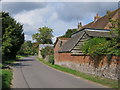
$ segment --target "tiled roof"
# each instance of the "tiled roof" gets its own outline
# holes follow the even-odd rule
[[[109,29],[109,25],[108,25],[110,17],[112,19],[118,19],[116,18],[120,17],[120,14],[117,13],[120,13],[120,8],[118,9],[114,11],[112,11],[108,14],[100,18],[96,21],[91,22],[88,24],[83,26],[80,30],[85,29],[83,28],[87,28],[100,29]]]
[[[71,39],[70,38],[58,37],[58,39],[65,40]]]
[[[91,36],[98,37],[110,37],[110,30],[96,30],[86,29],[84,30],[87,34],[87,35],[91,37]]]
[[[66,41],[70,39],[70,38],[58,37],[57,38],[54,44],[54,46],[55,48],[57,41],[58,43],[58,39]]]
[[[71,39],[66,42],[61,48],[59,51],[60,52],[70,52],[74,47],[81,38],[82,40],[82,36],[86,33],[89,37],[110,37],[110,30],[106,30],[100,29],[102,30],[98,29],[84,29],[86,30],[79,31],[75,36],[71,37]]]
[[[120,12],[120,8],[116,10],[107,15],[104,16],[100,18],[96,21],[94,21],[84,26],[78,31],[72,35],[72,36],[61,48],[59,52],[70,52],[82,37],[85,32],[86,34],[87,32],[88,36],[92,37],[90,36],[101,37],[110,37],[110,30],[108,30],[109,28],[108,23],[109,25],[109,17],[111,17],[113,19],[117,19],[119,14],[117,13]]]
[[[85,32],[81,31],[82,32],[78,32],[80,33],[76,35],[70,39],[64,44],[63,45],[60,50],[59,52],[70,52],[72,49],[80,39]]]

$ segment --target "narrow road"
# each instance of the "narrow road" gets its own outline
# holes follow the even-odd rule
[[[22,59],[21,59],[17,62],[14,64],[13,65],[13,79],[12,84],[13,82],[13,88],[104,88],[103,86],[99,85],[83,79],[79,78],[73,76],[60,71],[58,71],[47,66],[39,61],[34,58],[36,57],[26,57]]]

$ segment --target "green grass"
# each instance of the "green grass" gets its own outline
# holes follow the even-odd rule
[[[25,56],[20,55],[16,55],[17,60],[18,59],[24,57],[28,57],[30,55],[23,55]]]
[[[3,68],[2,73],[2,87],[3,89],[8,88],[10,88],[12,77],[12,71],[10,70],[4,70]]]
[[[17,60],[8,60],[10,61],[6,61],[1,65],[5,66],[3,65],[8,65],[13,63]]]
[[[24,57],[34,56],[32,55],[16,55],[17,60],[18,59]]]
[[[117,80],[113,80],[104,78],[98,77],[91,75],[86,74],[72,69],[64,67],[57,65],[53,65],[46,61],[42,59],[37,57],[38,61],[39,60],[45,64],[46,64],[51,67],[59,70],[65,72],[78,76],[91,81],[101,84],[107,86],[111,88],[118,88],[118,81]],[[120,88],[120,87],[119,86],[119,88]]]
[[[12,70],[6,69],[0,69],[0,76],[2,75],[2,86],[3,90],[5,88],[10,88],[12,77],[13,75]],[[24,57],[28,57],[26,56],[22,56],[18,55],[17,54],[16,59],[14,59],[8,60],[1,64],[0,62],[0,68],[3,66],[3,67],[7,65],[9,65],[15,62],[20,58]],[[1,83],[0,82],[0,84],[1,84]]]
[[[25,56],[17,55],[16,54],[16,58],[21,58]]]

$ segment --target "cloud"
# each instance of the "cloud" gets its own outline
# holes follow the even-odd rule
[[[15,0],[3,0],[5,1],[1,0],[4,2],[119,2],[119,0],[19,0],[21,1]]]
[[[26,11],[33,10],[37,8],[42,8],[46,7],[46,4],[48,3],[44,3],[40,2],[42,3],[34,2],[2,2],[2,9],[6,11],[8,11],[13,14],[20,13],[18,12]]]
[[[53,9],[55,8],[49,7],[44,7],[46,8],[38,9],[40,8],[29,11],[24,11],[19,13],[15,15],[14,16],[15,19],[19,22],[24,24],[24,33],[28,35],[31,35],[37,32],[39,27],[48,26],[50,26],[52,22],[53,24],[57,18],[57,14]],[[27,36],[26,39],[28,38]]]
[[[31,42],[32,38],[31,35],[29,35],[25,34],[25,38],[27,38],[28,42],[30,40]]]
[[[115,3],[111,2],[88,2],[90,3],[82,2],[79,3],[77,2],[70,3],[70,2],[68,3],[62,3],[62,8],[56,8],[56,10],[59,16],[58,17],[63,20],[67,22],[69,22],[73,20],[83,20],[87,18],[85,17],[88,17],[94,14],[99,13],[101,15],[105,15],[107,10],[113,10],[118,8],[118,3],[116,2],[117,3],[113,2]]]
[[[53,44],[55,42],[58,36],[56,36],[52,38]]]
[[[97,14],[95,13],[99,13],[100,17],[101,16],[105,15],[107,10],[113,10],[117,9],[117,5],[118,6],[116,2],[114,3],[106,2],[108,3],[100,2],[102,3],[94,2],[88,2],[90,3],[81,2],[77,3],[75,2],[69,3],[71,2],[52,2],[48,3],[38,2],[40,3],[30,2],[19,3],[15,2],[17,3],[8,3],[4,4],[4,8],[2,8],[6,11],[9,11],[12,16],[19,22],[20,22],[25,25],[24,26],[25,39],[28,40],[32,40],[31,35],[37,32],[39,27],[47,26],[53,29],[54,31],[53,33],[55,37],[53,38],[53,42],[57,36],[63,35],[66,31],[67,29],[72,28],[77,28],[77,25],[78,21],[82,21],[82,22],[84,25],[92,21],[94,16]]]
[[[26,40],[28,40],[29,39],[30,35],[31,35],[37,32],[39,27],[47,26],[53,29],[54,30],[53,34],[56,36],[63,35],[63,34],[67,29],[72,27],[73,28],[74,28],[76,24],[74,22],[66,23],[62,20],[61,21],[58,17],[58,14],[55,9],[55,8],[51,6],[47,6],[47,7],[41,9],[37,9],[29,11],[24,11],[19,13],[14,16],[15,19],[19,22],[23,23],[24,25],[24,33],[28,35],[29,35],[29,37],[27,35]]]

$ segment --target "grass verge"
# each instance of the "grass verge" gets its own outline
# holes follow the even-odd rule
[[[12,71],[7,69],[2,69],[2,89],[9,88],[10,88],[12,77]]]
[[[118,87],[118,81],[117,80],[113,80],[104,78],[98,77],[91,75],[86,74],[72,69],[64,67],[57,65],[53,65],[46,61],[38,57],[36,58],[45,64],[51,67],[59,70],[65,72],[78,76],[91,81],[104,85],[109,87],[112,88],[120,88],[120,87]]]
[[[24,57],[25,56],[17,55],[16,56],[17,59]]]
[[[24,57],[35,56],[33,55],[16,55],[16,59],[19,59]]]
[[[0,77],[1,75],[0,80],[3,82],[0,82],[0,85],[2,85],[2,89],[6,89],[10,88],[12,78],[13,74],[12,70],[8,69],[0,69]],[[7,65],[10,65],[15,62],[19,59],[23,57],[28,57],[26,56],[22,56],[18,55],[17,54],[16,59],[9,60],[5,61],[2,65],[0,62],[0,68],[1,68]],[[2,81],[1,79],[2,76]]]
[[[17,60],[18,59],[23,57],[27,57],[31,55],[16,55]]]

